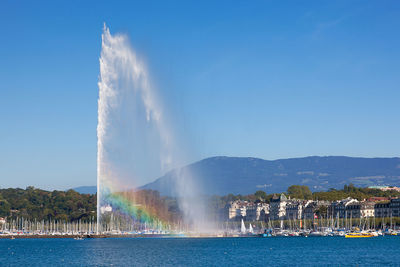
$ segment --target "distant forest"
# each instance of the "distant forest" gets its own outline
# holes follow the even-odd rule
[[[16,188],[0,189],[0,217],[16,218],[21,217],[31,220],[60,220],[65,221],[90,220],[96,218],[96,204],[97,198],[95,194],[80,194],[74,190],[62,191],[46,191],[29,186],[25,189]],[[341,190],[332,189],[326,192],[314,192],[313,194],[307,186],[292,185],[284,193],[292,198],[302,199],[323,200],[333,201],[351,197],[361,201],[370,197],[400,197],[400,192],[394,191],[382,191],[378,189],[358,188],[351,184],[346,186]],[[254,202],[265,202],[269,203],[274,194],[268,194],[263,191],[258,191],[253,194],[247,195],[235,195],[231,194],[224,196],[208,196],[207,199],[208,212],[211,218],[219,219],[221,215],[220,212],[230,201],[239,200],[244,200]],[[147,203],[152,203],[153,208],[158,207],[157,213],[161,214],[165,217],[176,218],[182,217],[179,211],[178,201],[174,198],[160,196],[159,192],[152,190],[141,190],[139,193],[141,197]]]
[[[0,189],[0,217],[5,217],[13,219],[22,217],[29,220],[57,220],[70,222],[80,220],[87,221],[92,220],[96,220],[97,198],[97,194],[81,194],[73,190],[63,191],[46,191],[29,186],[25,189],[16,188]],[[135,199],[135,203],[144,205],[149,204],[148,210],[150,210],[160,218],[167,220],[174,218],[180,218],[179,210],[176,199],[160,196],[159,192],[152,190],[142,190],[134,194]],[[131,198],[132,194],[125,192],[126,197]]]
[[[0,189],[0,217],[10,217],[14,218],[21,217],[31,220],[35,219],[39,221],[44,220],[55,219],[65,221],[73,221],[81,219],[90,219],[90,217],[96,217],[96,195],[80,194],[74,190],[62,191],[46,191],[29,186],[25,189],[16,188]]]

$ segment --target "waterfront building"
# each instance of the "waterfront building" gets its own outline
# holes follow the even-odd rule
[[[267,221],[269,217],[269,215],[270,205],[266,203],[260,202],[261,203],[257,203],[256,220],[259,221]]]
[[[374,208],[375,212],[375,217],[381,218],[384,217],[390,217],[391,213],[390,208],[390,201],[386,201],[384,202],[380,202],[375,204]]]
[[[287,203],[286,208],[286,218],[292,220],[300,219],[302,218],[303,210],[303,203],[300,201],[291,201]]]
[[[375,215],[375,211],[374,207],[375,203],[374,202],[364,201],[362,203],[361,201],[360,214],[362,218],[365,218],[374,217]]]
[[[274,195],[269,204],[261,202],[256,203],[238,200],[229,203],[225,214],[228,214],[228,220],[235,221],[239,221],[242,219],[246,221],[291,220],[297,220],[301,219],[312,220],[319,212],[326,215],[329,218],[333,218],[348,219],[352,218],[393,217],[400,217],[400,198],[391,199],[380,197],[373,197],[363,201],[359,201],[350,197],[340,200],[331,202],[327,201],[319,201],[292,199],[288,198],[283,194],[278,195]]]
[[[238,201],[233,201],[228,204],[225,210],[227,210],[228,217],[227,219],[231,221],[238,221],[242,220],[249,221],[254,221],[265,220],[266,216],[268,216],[269,212],[269,205],[266,203],[255,203],[246,201],[236,200]]]
[[[348,198],[341,200],[335,201],[330,204],[328,208],[328,216],[330,217],[337,218],[335,217],[344,218],[349,218],[351,217],[346,215],[348,215],[346,210],[347,206],[353,204],[358,203],[358,200],[348,197]]]
[[[362,201],[364,202],[354,202],[346,206],[347,219],[348,218],[361,218],[374,217],[375,215],[374,203],[372,202]]]
[[[391,201],[380,202],[375,204],[375,216],[379,218],[388,217],[400,217],[400,198],[397,198],[393,199],[389,200]]]
[[[246,215],[246,211],[247,201],[243,201],[237,200],[238,201],[233,201],[229,203],[227,208],[228,210],[228,220],[239,220],[243,219]]]
[[[238,207],[236,201],[232,201],[234,202],[230,202],[226,207],[226,208],[228,211],[228,220],[230,220],[234,219],[237,215],[237,211]]]
[[[270,216],[269,215],[270,205],[265,203],[265,206],[262,210],[261,208],[260,214],[259,221],[265,221],[265,222],[269,221]]]
[[[328,207],[330,206],[330,202],[328,201],[320,201],[316,200],[318,201],[308,201],[305,206],[304,208],[303,219],[305,219],[309,220],[314,219],[317,212],[322,207]]]
[[[266,218],[269,213],[269,205],[266,203],[255,203],[252,205],[248,205],[246,208],[246,221],[266,221]]]
[[[303,219],[307,219],[308,220],[313,219],[316,211],[317,210],[317,206],[316,201],[311,201],[307,203],[304,208]]]
[[[289,219],[303,219],[305,215],[304,215],[306,207],[310,205],[309,204],[313,202],[314,201],[308,200],[299,200],[295,199],[291,200],[289,199],[286,205],[286,218]]]
[[[282,193],[281,195],[274,195],[270,203],[270,219],[273,220],[280,220],[285,219],[286,215],[286,205],[288,201],[287,197]]]
[[[400,198],[396,198],[398,199],[393,199],[390,201],[390,205],[391,213],[393,217],[400,217]]]
[[[350,218],[360,218],[360,203],[358,202],[354,202],[356,203],[352,203],[346,206],[345,209],[346,214],[345,217]]]
[[[257,217],[257,206],[255,205],[248,205],[247,207],[246,205],[245,220],[246,221],[256,221]]]

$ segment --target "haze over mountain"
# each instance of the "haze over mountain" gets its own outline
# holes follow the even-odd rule
[[[72,188],[72,189],[81,194],[96,194],[97,190],[97,186],[78,186],[80,187]]]
[[[291,185],[308,185],[312,191],[323,191],[331,188],[342,189],[345,184],[352,183],[357,186],[364,187],[375,185],[400,185],[400,158],[359,158],[339,156],[332,156],[322,157],[314,156],[312,157],[271,160],[273,161],[256,158],[230,157],[217,157],[207,158],[184,167],[194,174],[197,179],[201,179],[203,194],[225,195],[230,193],[237,194],[249,194],[262,189],[268,193],[283,192]],[[176,177],[176,171],[171,171],[153,182],[145,185],[140,188],[159,190],[161,194],[175,196],[174,181]]]
[[[257,158],[233,157],[225,157],[221,156],[208,158],[183,167],[201,181],[202,187],[201,193],[208,194],[225,195],[230,193],[237,194],[249,194],[261,189],[267,193],[284,192],[290,185],[308,185],[312,191],[323,191],[331,188],[342,189],[345,184],[352,183],[357,186],[364,187],[375,185],[387,185],[400,186],[400,158],[361,158],[338,156],[317,157],[319,156],[273,160],[265,160]],[[162,195],[176,196],[174,182],[177,178],[176,169],[153,181],[140,188],[158,190]],[[75,188],[76,191],[84,193],[96,193],[96,186]]]

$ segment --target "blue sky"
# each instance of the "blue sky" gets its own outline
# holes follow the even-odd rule
[[[273,159],[314,155],[341,155],[371,157],[399,157],[400,71],[400,3],[396,1],[347,1],[338,1],[75,1],[0,1],[0,21],[2,28],[0,39],[0,187],[24,187],[31,185],[48,189],[63,189],[81,185],[94,185],[96,181],[96,137],[99,60],[103,22],[107,23],[112,33],[127,33],[133,45],[147,64],[154,84],[173,115],[177,133],[190,147],[189,162],[216,155],[260,157],[266,159]]]

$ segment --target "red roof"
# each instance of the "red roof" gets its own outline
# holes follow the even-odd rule
[[[385,201],[390,199],[387,197],[371,197],[367,199],[367,201],[376,202],[381,201]]]

